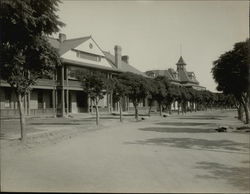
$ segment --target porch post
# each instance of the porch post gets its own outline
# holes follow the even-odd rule
[[[31,92],[29,91],[27,94],[27,115],[30,115],[30,96]]]
[[[57,113],[58,109],[57,111],[58,107],[58,93],[56,87],[55,90],[55,114],[57,117]]]
[[[66,92],[66,115],[70,114],[69,113],[69,95],[68,84],[69,86],[68,81],[68,68],[69,67],[65,66],[65,72],[66,86],[67,87]]]
[[[67,106],[66,113],[68,116],[69,112],[69,91],[67,88],[66,93],[66,108]]]
[[[55,94],[55,88],[53,88],[52,93],[52,106],[54,113],[55,111],[55,106],[56,102],[55,97],[56,99]]]
[[[64,67],[62,64],[61,75],[61,86],[62,84],[61,93],[61,116],[63,117],[65,114],[65,101],[64,86]]]

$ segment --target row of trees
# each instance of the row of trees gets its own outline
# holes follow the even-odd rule
[[[236,105],[238,109],[238,118],[243,121],[243,111],[245,115],[245,121],[248,125],[249,121],[250,93],[250,74],[249,51],[249,45],[250,43],[248,38],[245,42],[239,42],[234,45],[233,49],[221,55],[218,60],[214,61],[212,71],[213,77],[217,84],[217,90],[221,91],[225,94],[229,94],[233,96],[236,100]]]
[[[154,79],[145,77],[141,75],[135,74],[128,72],[115,75],[111,78],[107,78],[104,74],[96,72],[78,71],[74,76],[80,80],[82,84],[83,90],[87,93],[94,104],[96,115],[96,124],[99,125],[99,115],[98,104],[105,94],[111,94],[113,97],[113,102],[119,104],[120,116],[120,121],[122,121],[122,101],[124,97],[127,97],[133,104],[135,111],[135,119],[138,120],[138,105],[146,98],[148,101],[149,106],[148,115],[150,116],[152,106],[158,105],[160,115],[162,115],[163,110],[168,111],[171,115],[171,104],[178,101],[178,115],[182,111],[183,114],[189,111],[205,110],[208,108],[217,108],[234,107],[236,102],[234,97],[230,95],[226,96],[220,93],[213,93],[209,91],[199,91],[192,88],[188,88],[178,85],[171,84],[167,78],[162,76],[157,77]]]

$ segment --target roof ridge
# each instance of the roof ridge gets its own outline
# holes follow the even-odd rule
[[[67,39],[63,42],[67,41],[78,40],[86,38],[91,38],[91,36],[84,36],[86,37],[81,37],[69,39]]]

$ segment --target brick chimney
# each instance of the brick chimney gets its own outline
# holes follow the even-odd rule
[[[123,57],[122,55],[122,61],[123,61],[128,64],[129,62],[129,56],[128,55],[124,55]]]
[[[115,65],[117,68],[118,70],[121,64],[121,52],[122,50],[120,46],[116,45],[114,48],[115,54]]]
[[[66,34],[60,33],[59,34],[59,42],[61,43],[65,41],[66,39]]]

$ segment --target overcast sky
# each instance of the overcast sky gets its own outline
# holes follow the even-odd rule
[[[182,55],[187,65],[187,70],[195,72],[197,78],[201,85],[214,92],[217,85],[213,81],[211,72],[212,62],[218,58],[223,53],[228,50],[232,49],[234,42],[243,41],[248,37],[249,31],[249,6],[247,1],[152,1],[97,1],[63,0],[60,5],[58,14],[60,18],[66,25],[60,32],[67,34],[67,38],[74,38],[91,35],[103,50],[114,52],[114,45],[121,45],[123,55],[129,55],[130,64],[142,71],[154,69],[165,69],[172,68],[176,69],[176,65],[181,53],[180,45],[182,45]]]

